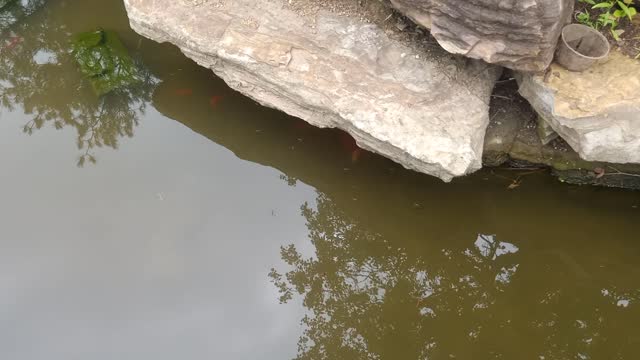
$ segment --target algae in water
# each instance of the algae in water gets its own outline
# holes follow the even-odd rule
[[[73,40],[72,45],[72,53],[82,72],[90,81],[95,93],[99,96],[106,94],[114,90],[132,85],[141,81],[142,78],[137,67],[115,32],[98,29],[98,30],[77,34]]]

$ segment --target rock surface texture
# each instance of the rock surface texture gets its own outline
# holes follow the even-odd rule
[[[293,11],[284,0],[124,0],[133,29],[152,40],[174,43],[188,56],[201,65],[211,69],[232,87],[264,105],[279,109],[319,127],[337,127],[350,133],[360,146],[388,157],[408,168],[437,176],[446,181],[480,169],[484,134],[489,121],[488,107],[491,91],[499,70],[482,62],[456,57],[438,49],[429,50],[392,38],[379,27],[362,19],[321,11],[309,18]]]
[[[526,100],[518,96],[510,98],[505,95],[515,93],[513,83],[504,83],[497,86],[496,91],[501,96],[492,98],[491,121],[486,133],[483,160],[484,165],[492,167],[506,165],[513,169],[522,168],[521,172],[513,172],[511,180],[516,181],[523,176],[533,173],[531,168],[549,168],[550,172],[561,181],[572,184],[601,186],[640,190],[640,164],[618,164],[583,160],[562,138],[556,138],[546,143],[541,140],[538,117]]]
[[[585,160],[618,163],[640,163],[640,63],[614,51],[607,62],[581,73],[571,72],[554,64],[547,76],[521,75],[519,81],[521,95],[528,100],[544,120]]]
[[[418,23],[431,29],[432,34],[443,48],[452,53],[459,54],[522,71],[540,71],[546,69],[551,63],[562,27],[570,21],[575,0],[399,0],[389,0],[397,9]]]

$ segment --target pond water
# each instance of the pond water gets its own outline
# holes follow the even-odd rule
[[[635,359],[640,345],[640,192],[563,185],[544,172],[485,170],[449,184],[403,169],[390,161],[358,149],[351,138],[338,131],[316,129],[276,111],[267,109],[228,89],[224,83],[180,54],[174,47],[145,40],[130,30],[121,0],[21,0],[0,15],[0,357],[4,359],[326,359]],[[68,53],[71,35],[100,27],[117,32],[146,76],[143,83],[115,94],[97,98]],[[520,175],[520,186],[508,188]]]

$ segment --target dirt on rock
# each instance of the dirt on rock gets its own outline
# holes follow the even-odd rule
[[[357,18],[362,21],[379,25],[388,25],[392,23],[388,22],[394,17],[394,11],[384,1],[378,0],[284,0],[289,8],[304,17],[309,19],[313,19],[322,11],[328,11],[339,15]]]
[[[322,12],[328,12],[376,25],[390,38],[413,48],[418,48],[428,55],[432,52],[442,53],[444,51],[433,37],[428,30],[416,24],[391,7],[390,3],[386,0],[283,0],[285,6],[305,18],[311,27],[315,27],[317,16]]]

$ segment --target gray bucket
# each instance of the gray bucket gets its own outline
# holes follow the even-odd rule
[[[570,24],[563,28],[560,44],[556,56],[556,61],[561,65],[571,71],[584,71],[599,61],[606,58],[609,54],[610,48],[609,42],[601,33],[594,29],[584,25],[578,24]]]

